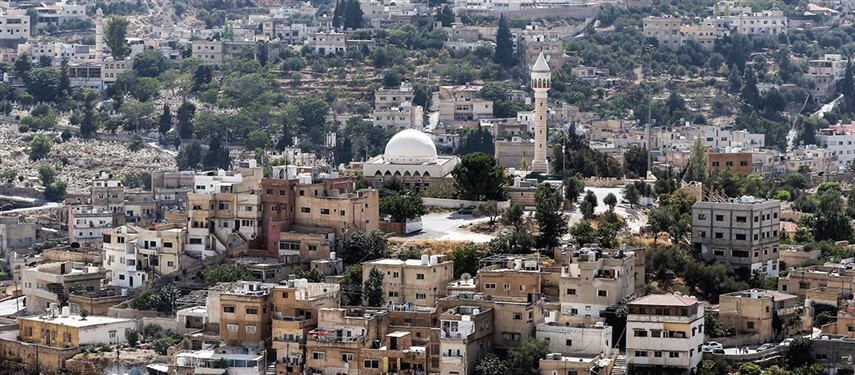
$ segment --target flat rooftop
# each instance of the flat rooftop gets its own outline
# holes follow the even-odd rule
[[[72,327],[82,328],[87,327],[110,324],[130,322],[134,321],[130,319],[124,319],[101,316],[88,316],[84,319],[79,315],[70,315],[65,317],[61,316],[44,318],[40,316],[20,317],[20,320],[44,322]]]

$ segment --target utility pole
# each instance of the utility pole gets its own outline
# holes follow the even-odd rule
[[[652,169],[652,162],[651,149],[652,145],[651,140],[651,132],[652,110],[652,97],[650,95],[648,105],[648,112],[645,138],[646,136],[646,148],[647,164],[647,168],[648,174]],[[647,175],[642,178],[646,179]]]

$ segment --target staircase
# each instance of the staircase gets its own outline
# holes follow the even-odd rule
[[[613,367],[610,375],[626,375],[627,371],[627,365],[626,356],[619,354],[616,359]]]
[[[269,364],[266,370],[266,374],[264,375],[276,375],[276,364],[277,363],[273,362]]]

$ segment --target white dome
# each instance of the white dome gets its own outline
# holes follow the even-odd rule
[[[428,135],[420,131],[413,129],[406,129],[395,134],[389,141],[386,146],[384,156],[385,161],[395,164],[407,164],[411,165],[429,163],[435,163],[437,160],[437,151],[434,143]]]

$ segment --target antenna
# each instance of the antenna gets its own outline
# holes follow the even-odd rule
[[[467,281],[472,279],[472,276],[468,273],[463,273],[461,276],[461,280],[466,281]]]

